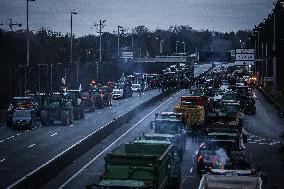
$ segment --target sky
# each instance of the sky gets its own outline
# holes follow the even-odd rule
[[[92,34],[96,34],[97,30],[93,25],[101,20],[106,20],[104,31],[112,33],[119,25],[125,28],[129,28],[129,31],[136,26],[140,25],[144,25],[151,30],[160,29],[168,29],[170,25],[188,25],[197,30],[204,30],[208,29],[222,32],[226,32],[242,30],[248,30],[259,24],[272,11],[274,0],[37,0],[34,2],[29,2],[29,27],[31,31],[36,31],[43,27],[51,29],[54,31],[65,33],[70,32],[70,12],[74,9],[78,11],[78,15],[73,15],[73,31],[75,36],[82,36]],[[23,28],[26,28],[26,0],[0,0],[0,20],[4,25],[0,27],[9,30],[8,24],[10,18],[19,23],[23,23]]]

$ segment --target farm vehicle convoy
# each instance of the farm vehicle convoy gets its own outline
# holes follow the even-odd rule
[[[36,116],[40,119],[42,125],[47,125],[59,122],[63,125],[72,124],[74,120],[84,119],[85,112],[92,112],[96,108],[101,108],[112,105],[112,100],[124,98],[132,96],[133,83],[137,86],[140,91],[146,90],[145,86],[160,87],[163,92],[185,88],[190,90],[187,96],[182,96],[179,102],[171,112],[156,113],[155,118],[150,125],[152,133],[145,133],[138,139],[130,143],[123,144],[105,156],[105,170],[98,183],[88,185],[88,187],[111,188],[180,188],[181,176],[180,162],[182,161],[186,148],[186,139],[188,134],[199,139],[200,145],[196,155],[196,165],[198,173],[202,179],[200,184],[201,188],[211,175],[226,171],[232,173],[246,173],[252,168],[246,156],[245,145],[248,139],[244,133],[243,114],[254,114],[256,110],[255,105],[256,97],[249,86],[222,80],[212,75],[206,79],[206,76],[198,78],[195,82],[191,81],[187,72],[178,67],[172,67],[159,75],[152,76],[150,81],[143,80],[143,76],[133,82],[131,77],[126,78],[122,77],[117,83],[110,82],[105,85],[100,85],[95,82],[91,82],[89,90],[64,90],[60,92],[44,93],[39,93],[26,97],[15,97],[8,110],[8,123],[16,128],[15,122],[20,123],[15,117],[20,114],[20,110],[29,111],[25,113],[32,115],[30,120],[35,120]]]
[[[188,96],[182,96],[180,103],[177,104],[172,112],[155,113],[155,120],[150,122],[151,133],[143,133],[141,137],[131,143],[123,144],[115,149],[105,156],[105,168],[104,173],[99,182],[95,184],[87,185],[91,188],[96,186],[100,188],[180,188],[180,178],[176,180],[176,176],[182,174],[171,174],[180,172],[180,162],[182,161],[185,150],[187,134],[199,136],[200,145],[196,155],[196,168],[201,180],[199,188],[240,188],[243,186],[250,188],[262,188],[262,180],[260,175],[251,165],[246,155],[246,149],[247,137],[244,131],[243,117],[245,112],[253,114],[255,111],[255,97],[251,91],[251,88],[242,86],[224,86],[227,82],[220,82],[213,88],[209,88],[210,83],[203,83],[202,78],[201,80],[193,93],[190,92]],[[171,145],[171,155],[166,156],[171,160],[165,165],[174,164],[167,169],[166,173],[168,178],[174,178],[176,184],[171,186],[172,180],[161,182],[161,178],[165,178],[164,173],[159,166],[155,163],[149,163],[146,169],[144,157],[151,158],[153,152],[159,153],[162,147],[156,150],[161,144],[166,144]],[[241,103],[242,99],[246,102],[250,97],[254,99],[253,103]],[[239,88],[247,91],[239,93]],[[219,89],[222,85],[226,90]],[[145,149],[147,144],[150,149]],[[218,94],[218,98],[214,99]],[[249,109],[254,111],[246,111]],[[130,150],[126,150],[128,146]],[[112,161],[109,157],[113,157]]]

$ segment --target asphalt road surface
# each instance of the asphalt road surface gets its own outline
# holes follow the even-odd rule
[[[99,128],[143,102],[148,100],[160,93],[158,90],[153,90],[142,93],[141,99],[140,100],[138,93],[133,93],[133,97],[120,100],[114,100],[112,107],[106,107],[103,109],[96,109],[94,112],[86,114],[85,120],[74,121],[73,125],[69,126],[54,125],[50,126],[40,126],[40,124],[35,128],[31,130],[13,130],[10,128],[4,127],[0,127],[0,188],[6,187],[25,175],[38,167],[77,142],[90,134]]]
[[[89,135],[102,126],[108,123],[118,116],[122,115],[129,110],[159,94],[160,90],[154,90],[143,93],[142,94],[141,100],[136,92],[134,96],[130,98],[114,101],[112,107],[101,109],[97,109],[95,112],[87,114],[84,120],[76,121],[70,126],[55,125],[42,127],[40,124],[35,128],[31,130],[20,130],[16,131],[6,127],[0,127],[0,188],[4,188],[9,186],[39,167],[74,144]],[[195,69],[195,75],[198,75],[209,69],[210,65],[205,65],[205,66]],[[177,99],[172,104],[176,103]],[[139,119],[139,117],[133,119]]]
[[[123,143],[131,142],[140,136],[142,136],[142,133],[152,132],[149,126],[152,119],[153,121],[155,112],[172,111],[174,107],[179,100],[180,96],[188,94],[188,91],[182,91],[177,94],[167,99],[163,102],[156,104],[140,113],[132,119],[129,123],[124,125],[103,141],[68,167],[55,178],[46,184],[43,188],[85,188],[85,184],[97,183],[100,175],[104,169],[104,155]],[[256,104],[257,108],[257,112],[256,115],[246,115],[244,121],[245,127],[245,131],[248,137],[247,152],[250,157],[252,166],[255,167],[260,167],[267,177],[267,182],[263,184],[263,189],[270,189],[277,186],[278,189],[284,188],[284,167],[279,154],[279,144],[278,135],[280,131],[284,129],[284,123],[277,111],[271,104],[270,105],[261,93],[257,92],[256,93],[258,100]],[[200,142],[193,141],[188,135],[186,149],[181,166],[182,170],[182,178],[181,180],[183,189],[194,189],[198,188],[200,178],[199,177],[196,171],[196,165],[195,156]]]

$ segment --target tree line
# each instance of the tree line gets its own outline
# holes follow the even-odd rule
[[[146,27],[142,25],[134,28],[130,31],[120,34],[120,51],[133,51],[135,57],[153,57],[157,55],[161,55],[161,45],[162,47],[162,55],[171,54],[175,54],[176,50],[180,52],[193,53],[197,51],[227,51],[240,47],[240,40],[243,42],[248,42],[249,31],[245,31],[229,32],[225,33],[206,30],[195,30],[188,26],[170,26],[167,30],[159,29],[151,31]],[[6,105],[9,100],[13,95],[13,90],[11,90],[17,81],[15,81],[16,68],[26,64],[26,39],[27,37],[26,30],[6,31],[0,29],[0,76],[1,98],[0,106]],[[30,66],[35,65],[42,64],[46,65],[60,63],[68,65],[70,62],[70,34],[65,34],[53,31],[47,28],[42,28],[38,31],[34,32],[30,32]],[[95,35],[87,35],[79,37],[73,37],[73,63],[93,63],[99,61],[99,36]],[[118,35],[113,33],[106,32],[102,34],[102,61],[116,63],[118,55]]]

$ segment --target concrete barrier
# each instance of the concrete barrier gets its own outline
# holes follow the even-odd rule
[[[114,119],[110,122],[76,143],[67,149],[36,169],[20,179],[12,185],[7,188],[27,188],[31,189],[40,187],[54,177],[61,171],[85,153],[92,149],[95,145],[99,143],[104,139],[111,134],[122,125],[130,121],[134,116],[145,108],[149,107],[158,101],[163,99],[171,94],[171,91],[166,93],[162,93],[143,103],[121,116]]]

